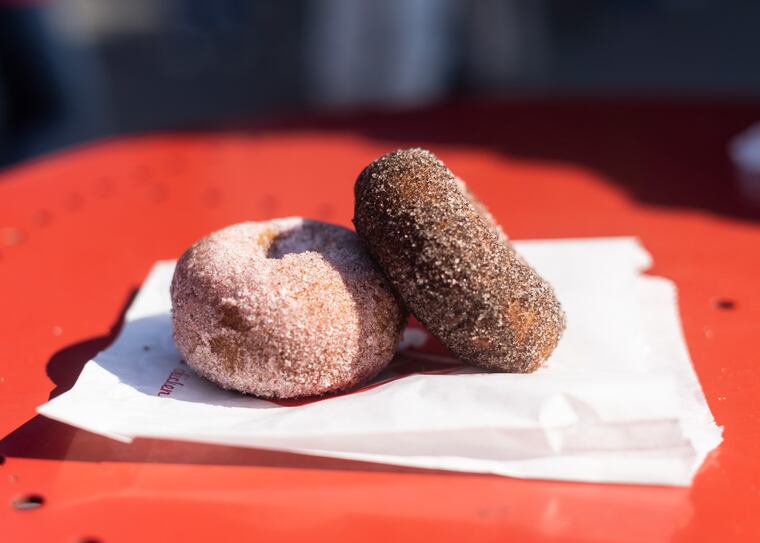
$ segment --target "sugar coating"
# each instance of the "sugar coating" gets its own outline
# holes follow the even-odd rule
[[[390,362],[407,318],[382,273],[376,268],[354,233],[340,226],[299,218],[289,218],[257,223],[242,223],[218,231],[199,241],[187,250],[178,261],[171,288],[174,340],[185,360],[196,372],[223,387],[267,398],[293,398],[319,395],[351,388],[372,378]]]
[[[458,189],[465,194],[476,211],[500,240],[506,242],[508,238],[502,227],[498,223],[485,205],[479,200],[475,194],[471,192],[464,181],[460,177],[455,177],[454,179]]]
[[[357,232],[407,308],[445,345],[462,360],[477,366],[511,372],[531,372],[538,368],[555,348],[565,327],[565,316],[552,288],[517,254],[487,210],[436,156],[422,148],[396,151],[380,157],[360,173],[355,186],[355,224]]]

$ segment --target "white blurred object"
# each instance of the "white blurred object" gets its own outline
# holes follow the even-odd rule
[[[760,205],[760,123],[757,123],[735,137],[729,142],[729,154],[735,168],[737,177],[742,194],[747,201],[755,205]]]
[[[115,343],[86,364],[74,388],[38,408],[42,415],[125,442],[139,436],[253,447],[417,467],[500,474],[516,477],[614,483],[688,485],[709,451],[721,442],[721,430],[714,422],[691,364],[681,331],[674,285],[668,280],[641,274],[652,263],[648,254],[633,237],[519,242],[515,247],[554,286],[567,314],[568,327],[562,340],[545,367],[530,375],[490,373],[449,363],[439,368],[392,365],[370,386],[339,396],[306,402],[272,402],[224,390],[195,375],[181,360],[172,343],[169,288],[175,263],[157,263],[126,315],[124,328]],[[412,357],[402,352],[395,362],[425,354],[426,339],[415,332],[405,335]]]
[[[448,79],[453,48],[451,27],[456,5],[455,0],[385,0],[378,2],[371,0],[317,0],[311,3],[312,14],[308,36],[307,65],[315,99],[321,105],[356,105],[361,104],[410,105],[428,102],[444,95],[448,88]]]

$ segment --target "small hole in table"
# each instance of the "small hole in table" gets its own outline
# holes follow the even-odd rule
[[[20,510],[29,510],[36,509],[42,506],[46,502],[43,496],[35,494],[30,494],[28,495],[22,496],[13,500],[12,504],[15,509]]]
[[[718,298],[714,300],[714,305],[717,309],[724,310],[731,310],[735,309],[737,304],[734,300],[726,298]]]

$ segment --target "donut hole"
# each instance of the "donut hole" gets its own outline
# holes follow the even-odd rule
[[[314,241],[313,236],[309,236],[306,228],[302,225],[273,235],[269,242],[267,250],[267,258],[274,259],[281,259],[287,255],[292,254],[300,254],[314,250]]]
[[[272,259],[281,259],[288,255],[301,254],[303,253],[314,252],[324,253],[330,244],[329,239],[313,224],[305,222],[289,229],[278,232],[274,231],[268,231],[259,236],[259,241],[261,246],[266,248],[266,257]]]

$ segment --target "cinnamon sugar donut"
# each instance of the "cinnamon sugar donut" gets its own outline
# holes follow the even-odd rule
[[[406,306],[447,348],[464,361],[481,367],[512,372],[531,372],[538,368],[555,348],[565,327],[565,317],[553,290],[514,250],[484,206],[470,195],[466,188],[437,157],[424,149],[409,149],[390,153],[376,160],[361,172],[355,186],[355,226],[358,233]]]
[[[243,223],[220,230],[199,241],[187,250],[178,262],[171,287],[172,311],[175,343],[187,362],[196,372],[221,386],[265,398],[293,398],[319,395],[351,388],[375,376],[389,363],[399,340],[406,318],[381,272],[373,264],[353,232],[335,225],[298,218],[290,218],[258,223]]]

